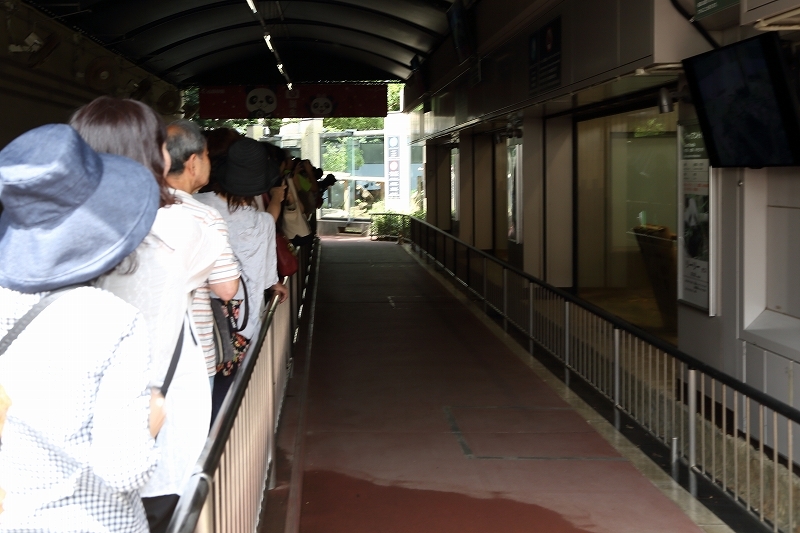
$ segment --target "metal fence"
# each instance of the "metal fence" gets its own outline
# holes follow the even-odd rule
[[[800,421],[800,411],[680,351],[675,347],[589,303],[533,277],[487,254],[416,218],[409,217],[409,241],[417,252],[440,267],[472,293],[489,310],[500,318],[505,329],[527,339],[529,351],[543,350],[559,360],[567,373],[577,374],[672,450],[673,462],[682,460],[698,475],[704,476],[730,497],[752,512],[766,526],[776,532],[800,533],[800,469],[794,458],[800,455],[795,437]]]
[[[409,218],[407,215],[395,213],[371,213],[370,218],[369,235],[372,240],[391,239],[403,239],[407,238],[409,230]]]
[[[259,334],[238,372],[214,423],[187,490],[182,494],[168,529],[168,533],[252,533],[256,530],[264,501],[265,490],[274,480],[275,458],[275,437],[286,386],[291,370],[291,350],[296,337],[315,250],[314,246],[301,248],[298,255],[299,271],[285,281],[290,293],[289,300],[279,306],[275,297],[271,300]]]

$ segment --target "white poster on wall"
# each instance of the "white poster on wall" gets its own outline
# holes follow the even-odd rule
[[[699,124],[695,123],[685,123],[680,125],[680,146],[679,150],[680,192],[679,234],[680,240],[678,263],[678,297],[680,301],[708,311],[710,307],[710,284],[711,256],[710,229],[711,219],[710,168],[709,161]]]

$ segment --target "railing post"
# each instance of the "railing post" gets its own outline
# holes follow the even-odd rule
[[[465,248],[466,258],[466,270],[467,268],[466,276],[466,282],[468,287],[472,288],[471,281],[471,254],[469,248]]]
[[[690,368],[688,370],[688,420],[689,428],[688,426],[689,464],[689,468],[694,468],[696,464],[696,422],[697,400],[696,388],[697,370]]]
[[[487,279],[487,260],[485,256],[483,258],[483,292],[482,294],[484,306],[484,313],[488,312],[488,307],[487,302],[488,298],[487,291],[488,284]]]
[[[532,356],[534,353],[534,284],[531,282],[529,282],[529,351]]]
[[[508,332],[508,270],[504,268],[503,271],[503,321],[504,331]]]
[[[616,406],[620,406],[621,402],[620,387],[620,379],[621,375],[620,362],[620,330],[616,328],[614,330],[614,401]]]
[[[569,367],[570,363],[570,306],[569,302],[565,300],[564,317],[564,361],[565,367]]]
[[[671,437],[671,469],[672,477],[677,480],[679,476],[678,465],[679,460],[678,437]]]

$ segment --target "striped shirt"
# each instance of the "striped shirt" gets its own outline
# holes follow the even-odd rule
[[[213,314],[211,308],[211,289],[209,284],[219,283],[234,280],[240,277],[239,266],[228,242],[228,226],[217,210],[196,200],[185,191],[171,189],[186,210],[202,223],[220,232],[226,241],[225,248],[215,264],[206,283],[195,291],[192,304],[192,315],[200,343],[203,349],[208,375],[213,376],[216,372],[216,356],[213,339]]]

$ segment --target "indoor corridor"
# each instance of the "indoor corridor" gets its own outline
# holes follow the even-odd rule
[[[278,435],[276,487],[268,492],[262,533],[439,533],[588,532],[599,533],[728,532],[732,530],[680,486],[640,450],[537,361],[510,340],[472,304],[400,244],[344,236],[321,239],[317,277],[310,287],[308,327],[301,329]]]

